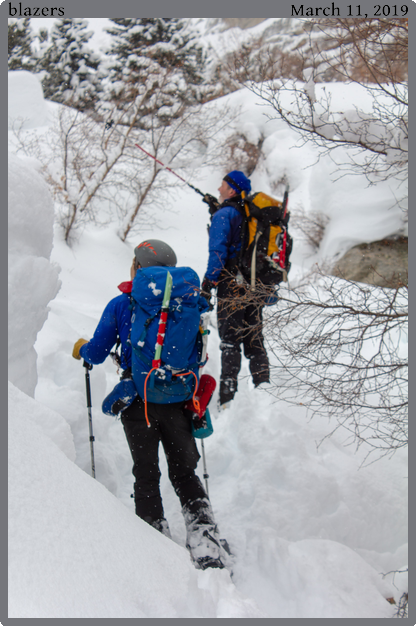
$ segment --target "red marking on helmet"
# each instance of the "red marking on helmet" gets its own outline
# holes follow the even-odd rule
[[[157,253],[153,247],[147,242],[143,242],[137,246],[138,249],[142,247],[145,247],[149,249],[157,256]]]

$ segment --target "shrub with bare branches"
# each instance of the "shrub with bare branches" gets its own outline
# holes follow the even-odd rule
[[[397,606],[397,610],[394,617],[397,618],[408,618],[408,593],[406,592],[402,594],[402,595]]]
[[[169,193],[181,184],[177,178],[165,173],[162,167],[138,149],[136,144],[143,146],[151,154],[185,176],[196,172],[198,167],[217,159],[219,146],[210,140],[230,121],[228,111],[222,110],[220,119],[214,108],[202,111],[200,104],[190,108],[168,126],[160,126],[155,118],[155,126],[146,131],[138,129],[136,123],[141,107],[140,103],[134,102],[124,111],[106,109],[107,123],[68,107],[59,108],[57,123],[42,135],[16,128],[15,133],[18,150],[39,160],[58,206],[58,220],[63,229],[65,240],[69,242],[76,228],[88,221],[94,221],[101,224],[116,219],[121,223],[119,234],[123,242],[135,229],[139,212],[142,216],[144,207],[168,201]],[[152,223],[152,215],[148,211],[144,222],[148,225]]]
[[[264,309],[263,331],[271,358],[272,393],[290,403],[306,406],[311,414],[321,414],[335,420],[331,433],[342,427],[352,434],[352,440],[359,446],[365,442],[369,454],[376,451],[381,455],[393,453],[397,449],[407,445],[407,378],[408,366],[407,347],[408,315],[406,286],[386,289],[351,282],[315,272],[291,290],[282,287],[279,291],[279,301],[276,306]],[[270,289],[259,285],[254,292],[247,286],[245,295],[238,301],[230,301],[229,306],[245,306],[249,303],[263,306],[270,294]]]
[[[261,151],[264,140],[262,136],[256,144],[248,140],[246,136],[241,133],[235,133],[226,140],[221,157],[221,161],[228,172],[229,171],[235,169],[243,171],[249,177],[253,173],[257,166],[261,156]]]
[[[291,225],[295,226],[303,235],[306,242],[313,253],[318,251],[325,233],[325,229],[329,222],[329,217],[326,215],[320,212],[307,213],[302,207],[297,207],[291,210]]]

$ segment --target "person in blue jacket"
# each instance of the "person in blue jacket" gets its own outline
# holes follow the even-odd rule
[[[262,306],[252,304],[244,305],[245,288],[236,282],[238,254],[242,245],[241,234],[243,223],[244,208],[242,191],[246,197],[251,191],[251,182],[241,171],[235,170],[225,176],[219,188],[219,204],[213,196],[206,196],[205,201],[209,204],[212,217],[209,233],[209,252],[208,265],[202,284],[202,292],[210,299],[212,289],[217,289],[217,309],[218,329],[221,342],[221,372],[219,394],[219,404],[222,409],[234,398],[238,384],[238,376],[241,366],[241,345],[243,345],[245,357],[249,360],[250,371],[255,387],[269,382],[269,363],[262,333]]]
[[[209,567],[223,567],[221,556],[223,552],[209,499],[195,470],[200,456],[193,436],[190,418],[183,410],[184,403],[163,404],[147,403],[147,410],[150,421],[150,428],[147,424],[143,399],[137,394],[128,406],[114,399],[113,412],[120,415],[133,460],[135,510],[137,515],[165,535],[170,536],[168,524],[165,518],[159,485],[161,473],[159,468],[158,449],[161,441],[166,456],[170,480],[181,503],[187,531],[187,546],[195,563],[202,569]],[[132,351],[130,343],[131,320],[130,297],[133,279],[139,267],[162,266],[176,266],[176,255],[170,246],[158,240],[147,240],[135,248],[135,255],[131,268],[131,281],[124,282],[119,287],[122,293],[110,301],[106,307],[91,340],[79,339],[74,346],[72,356],[92,364],[100,364],[109,356],[115,345],[120,345],[119,365],[123,370],[122,379],[131,379],[131,363]],[[207,308],[207,302],[201,297],[203,308]]]

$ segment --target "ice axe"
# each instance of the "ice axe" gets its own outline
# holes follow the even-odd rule
[[[287,230],[288,229],[284,228],[281,248],[279,256],[279,264],[282,270],[283,274],[283,281],[288,283],[287,273],[285,263],[286,256],[287,238]],[[289,191],[289,185],[287,185],[285,190],[284,195],[282,206],[283,210],[283,219],[285,219],[287,214],[288,201]]]

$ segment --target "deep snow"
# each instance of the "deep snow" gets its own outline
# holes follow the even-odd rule
[[[346,445],[347,435],[340,431],[316,447],[331,428],[324,418],[307,421],[304,406],[293,407],[253,388],[244,362],[237,397],[228,411],[218,414],[212,403],[214,435],[205,441],[211,500],[221,534],[227,538],[235,556],[233,580],[227,571],[195,571],[184,546],[185,534],[179,503],[166,477],[166,464],[161,453],[162,495],[174,541],[169,541],[135,516],[132,498],[131,458],[120,422],[101,414],[101,401],[118,379],[112,362],[93,368],[91,375],[97,480],[91,479],[84,374],[81,364],[71,357],[73,343],[80,337],[90,338],[107,301],[117,294],[117,284],[127,279],[134,246],[146,237],[163,238],[176,250],[179,264],[192,266],[202,279],[207,260],[206,205],[187,187],[177,192],[172,212],[156,212],[165,230],[142,230],[125,245],[116,236],[117,226],[86,228],[71,249],[64,243],[58,226],[53,230],[52,201],[34,161],[12,156],[8,164],[13,186],[9,206],[9,380],[9,617],[49,617],[312,618],[389,618],[395,611],[385,598],[399,598],[407,584],[405,575],[382,574],[407,568],[407,457],[404,451],[361,468],[365,450]],[[291,183],[291,207],[301,204],[308,210],[323,205],[331,220],[320,258],[335,255],[352,244],[392,234],[402,229],[401,216],[390,209],[394,188],[382,184],[379,191],[366,190],[366,182],[355,178],[354,185],[331,185],[328,161],[303,169],[315,160],[311,148],[291,149],[297,138],[278,121],[267,123],[254,97],[238,92],[226,98],[234,107],[244,105],[240,124],[248,132],[266,134],[264,161],[252,177],[253,186],[272,194],[273,184],[285,172]],[[42,126],[54,112],[25,73],[11,73],[10,94],[22,104],[16,109],[29,119],[28,130]],[[298,238],[293,255],[292,282],[317,260]],[[206,372],[219,376],[219,344],[213,315]],[[224,172],[211,168],[193,184],[214,194]],[[22,282],[20,265],[41,269]],[[343,85],[340,97],[359,98]],[[24,286],[28,304],[22,307],[19,290]],[[15,363],[27,367],[27,376],[18,375]],[[36,334],[37,363],[32,350]]]

